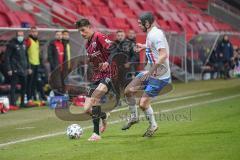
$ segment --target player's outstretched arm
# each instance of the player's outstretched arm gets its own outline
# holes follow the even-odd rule
[[[146,45],[145,44],[137,43],[135,49],[134,48],[135,52],[139,52],[143,50],[144,49],[146,49]]]

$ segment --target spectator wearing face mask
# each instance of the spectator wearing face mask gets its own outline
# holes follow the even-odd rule
[[[6,67],[8,75],[11,77],[11,81],[10,100],[10,104],[15,106],[16,104],[16,93],[15,95],[16,88],[16,84],[19,82],[21,86],[21,102],[20,106],[23,107],[25,106],[24,101],[24,97],[26,93],[26,91],[27,75],[31,74],[32,70],[31,72],[30,65],[28,59],[27,50],[26,46],[24,42],[24,32],[22,31],[17,31],[16,37],[11,40],[7,46],[5,58]]]
[[[27,96],[29,102],[31,102],[32,99],[36,100],[36,94],[37,82],[38,76],[37,78],[38,72],[38,71],[40,64],[40,43],[38,39],[38,31],[36,27],[31,27],[30,29],[29,36],[25,41],[27,48],[28,58],[30,65],[30,66],[32,70],[32,74],[28,76]]]

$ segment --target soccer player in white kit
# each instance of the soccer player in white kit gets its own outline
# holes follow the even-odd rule
[[[130,128],[134,124],[136,124],[139,120],[137,109],[137,104],[135,96],[138,90],[144,90],[144,92],[141,96],[138,104],[141,109],[145,114],[147,119],[149,122],[149,126],[147,130],[143,136],[146,137],[150,137],[157,131],[158,127],[153,110],[150,104],[153,97],[156,97],[165,86],[171,82],[171,77],[169,63],[169,46],[163,31],[154,25],[154,15],[150,12],[144,12],[139,18],[138,22],[140,27],[143,31],[147,33],[146,44],[137,44],[136,50],[139,51],[145,49],[146,55],[148,61],[144,71],[139,73],[130,83],[125,89],[124,94],[125,94],[126,102],[128,103],[131,114],[130,118],[125,126],[123,126],[122,130],[126,130]]]

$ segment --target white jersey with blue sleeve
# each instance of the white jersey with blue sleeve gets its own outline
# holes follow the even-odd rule
[[[169,63],[169,46],[166,38],[165,35],[162,30],[156,27],[153,27],[147,35],[146,42],[146,55],[148,60],[148,64],[146,65],[145,69],[148,70],[150,69],[151,65],[157,63],[159,60],[159,49],[166,49],[168,56],[163,65],[166,67],[167,71],[163,74],[161,76],[159,67],[159,75],[157,70],[156,74],[156,78],[161,79],[167,79],[171,77],[171,75]]]

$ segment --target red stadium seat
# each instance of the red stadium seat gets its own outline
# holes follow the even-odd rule
[[[142,32],[138,25],[137,20],[135,18],[131,19],[133,18],[128,18],[127,20],[132,29],[134,29],[137,33],[140,32],[141,33]]]
[[[115,18],[114,17],[113,22],[115,25],[115,27],[122,29],[130,29],[130,27],[126,20],[127,19],[119,18]]]
[[[6,5],[4,1],[1,1],[0,6],[0,11],[9,11],[9,7]]]
[[[201,11],[193,8],[183,8],[183,11],[186,13],[200,15],[201,13]]]
[[[62,2],[58,4],[62,5],[67,8],[73,11],[77,11],[77,5],[75,5],[72,3],[68,1],[60,1]]]
[[[185,13],[179,13],[178,15],[181,19],[182,23],[185,24],[189,22],[189,18],[187,17]]]
[[[119,8],[121,9],[123,13],[125,13],[126,16],[130,18],[136,18],[137,17],[133,11],[127,7],[123,7]]]
[[[215,29],[214,26],[210,23],[209,22],[205,22],[204,24],[208,30],[208,31],[212,32],[216,30]]]
[[[92,16],[92,13],[90,9],[85,5],[80,5],[80,3],[77,7],[77,10],[79,14],[86,16]]]
[[[176,14],[178,13],[173,12],[169,12],[170,17],[171,15],[172,20],[177,21],[175,22],[181,23],[182,21],[178,15]]]
[[[231,43],[235,46],[240,47],[240,37],[234,36],[230,36],[229,38]]]
[[[128,16],[119,8],[115,8],[114,7],[113,12],[115,16],[115,17],[122,18],[128,18]]]
[[[146,2],[140,1],[136,3],[140,6],[141,9],[148,11],[152,11],[155,9],[150,5],[151,4]]]
[[[199,31],[199,29],[195,22],[189,22],[188,24],[192,30],[192,31],[197,32]]]
[[[187,0],[183,1],[175,0],[153,0],[149,1],[145,0],[114,0],[110,1],[102,0],[96,0],[92,1],[86,0],[54,0],[54,2],[64,6],[62,7],[57,7],[57,5],[53,5],[47,0],[38,0],[37,2],[47,6],[47,8],[52,8],[52,12],[61,18],[52,17],[54,23],[59,23],[64,26],[69,26],[65,23],[72,23],[76,20],[77,16],[69,12],[64,7],[76,12],[82,16],[89,17],[95,26],[102,27],[106,26],[107,28],[116,29],[133,29],[136,31],[140,31],[137,22],[137,16],[144,11],[152,11],[156,15],[157,23],[165,30],[180,32],[185,31],[187,32],[187,37],[191,37],[200,32],[227,31],[233,31],[233,28],[228,24],[218,21],[213,17],[202,11],[206,9],[208,0]],[[18,11],[16,12],[20,14],[13,14],[12,12],[5,12],[11,9],[4,2],[0,4],[0,11],[5,11],[0,16],[0,26],[20,26],[21,22],[27,22],[31,24],[36,24],[34,17],[29,14],[21,13]],[[39,14],[41,11],[36,7],[30,6],[32,12]],[[15,4],[24,5],[24,0],[18,0]],[[66,22],[61,21],[63,18]],[[4,14],[9,13],[9,15]]]
[[[214,25],[217,30],[222,31],[232,30],[232,27],[230,25],[218,22],[215,22]]]
[[[101,21],[97,21],[95,17],[91,16],[86,16],[86,18],[88,18],[91,23],[95,25],[92,25],[97,28],[105,28],[106,26],[101,23],[99,22]]]
[[[175,31],[179,33],[184,31],[182,27],[181,29],[181,26],[176,22],[172,21],[168,21],[170,28],[174,31]]]
[[[195,7],[196,7],[203,10],[207,10],[208,8],[208,1],[210,0],[186,0]]]
[[[92,0],[94,1],[89,1],[92,2],[93,6],[106,6],[105,2],[104,4],[103,1],[99,0]]]
[[[111,29],[114,29],[115,26],[113,24],[112,19],[103,17],[101,18],[100,19],[101,23],[105,25],[107,27]]]
[[[105,6],[100,6],[102,7],[98,7],[92,8],[92,13],[93,13],[99,16],[100,15],[104,17],[113,17],[113,14],[109,8]]]
[[[10,24],[9,22],[10,26],[11,27],[20,27],[21,25],[21,24],[20,20],[19,20],[14,12],[9,12],[5,15],[8,17]]]
[[[202,18],[203,20],[211,23],[217,21],[214,19],[215,18],[208,15],[204,14],[203,16],[202,14]]]
[[[208,30],[204,25],[202,22],[198,22],[195,24],[197,24],[200,30],[198,31],[204,33],[208,32]]]
[[[8,27],[9,26],[8,19],[6,15],[2,13],[0,13],[0,27]]]
[[[29,23],[32,27],[33,26],[36,24],[35,20],[29,13],[20,11],[16,11],[15,13],[21,22]]]
[[[158,25],[159,23],[160,28],[162,28],[164,30],[170,30],[170,26],[169,25],[166,21],[162,20],[157,20]]]
[[[128,7],[126,3],[122,0],[112,0],[112,4],[113,3],[118,7]]]
[[[199,15],[193,14],[192,14],[188,15],[188,16],[190,20],[190,21],[194,22],[201,21],[201,17]]]
[[[135,13],[136,15],[140,15],[141,14],[143,10],[138,6],[140,5],[137,5],[137,3],[133,1],[129,0],[125,0],[125,1],[128,5]]]
[[[110,18],[112,19],[108,18],[102,18],[103,21],[101,21],[107,25],[105,26],[108,26],[110,28],[115,29],[113,28],[118,29],[122,29],[126,30],[131,28],[130,27],[125,19],[121,18]]]
[[[170,14],[169,16],[169,12],[159,12],[159,15],[163,18],[161,19],[167,20],[171,20],[172,18]]]

